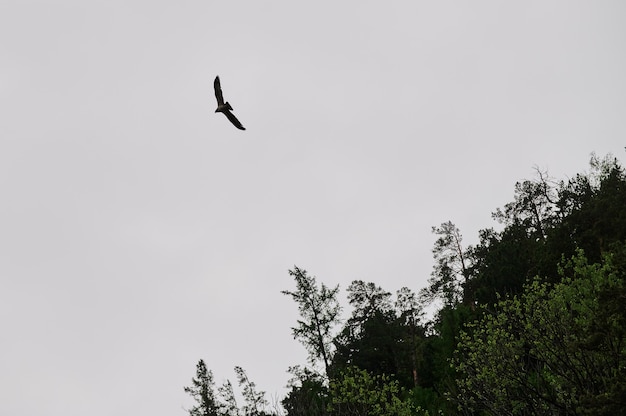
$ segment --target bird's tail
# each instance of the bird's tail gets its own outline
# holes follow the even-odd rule
[[[229,110],[231,110],[232,112],[233,109],[231,105],[230,106],[229,102],[225,102],[224,106],[225,105],[228,109]]]

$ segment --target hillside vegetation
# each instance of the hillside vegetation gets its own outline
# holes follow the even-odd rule
[[[192,387],[186,388],[198,404],[188,412],[192,415],[440,415],[618,415],[626,410],[626,175],[616,158],[592,156],[589,173],[581,173],[568,180],[556,181],[540,170],[533,179],[516,183],[514,200],[492,213],[500,228],[481,229],[476,246],[464,246],[461,230],[451,221],[432,228],[437,237],[433,250],[435,265],[427,286],[415,292],[406,287],[390,292],[373,282],[353,281],[346,290],[352,315],[344,322],[340,322],[339,286],[328,287],[297,266],[290,270],[296,289],[282,291],[298,306],[299,316],[292,333],[308,350],[310,361],[290,368],[289,392],[279,405],[270,405],[239,366],[236,370],[245,405],[237,405],[230,382],[215,388],[210,370],[200,360]],[[434,301],[441,306],[432,321],[424,320],[424,309]]]

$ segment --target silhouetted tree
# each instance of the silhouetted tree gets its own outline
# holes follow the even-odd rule
[[[395,305],[401,322],[407,330],[405,339],[407,341],[411,359],[411,371],[413,379],[413,387],[417,387],[420,383],[420,378],[418,370],[418,365],[422,360],[422,348],[424,344],[424,328],[420,326],[421,320],[424,314],[422,304],[420,304],[415,294],[408,287],[403,287],[396,292],[396,300]]]
[[[613,157],[600,158],[592,155],[590,172],[557,183],[539,169],[536,178],[516,183],[514,200],[492,214],[503,227],[499,232],[491,228],[480,230],[478,245],[465,247],[460,231],[450,220],[431,230],[437,237],[432,251],[435,263],[428,285],[417,298],[408,288],[399,289],[394,303],[391,294],[373,282],[353,281],[346,291],[353,313],[335,336],[341,308],[337,300],[338,287],[328,288],[297,267],[289,271],[296,283],[295,291],[281,291],[296,301],[300,315],[292,335],[306,347],[311,364],[322,364],[323,370],[292,367],[288,395],[281,401],[288,416],[317,416],[371,414],[473,414],[566,414],[587,415],[618,414],[625,407],[626,379],[624,350],[626,323],[626,173]],[[199,404],[190,411],[192,416],[223,415],[264,415],[266,402],[242,370],[235,369],[247,405],[239,409],[229,381],[218,389],[219,402],[213,393],[212,373],[199,365],[193,387],[185,388]],[[444,303],[431,322],[422,323],[422,303],[438,299]]]
[[[214,388],[214,384],[212,372],[208,370],[202,358],[197,364],[196,369],[196,377],[192,379],[192,386],[188,387],[184,387],[184,391],[190,394],[197,404],[189,410],[190,416],[220,416],[218,404],[215,397]]]
[[[336,351],[333,361],[333,374],[351,366],[355,366],[374,375],[393,375],[402,387],[411,388],[417,385],[418,370],[417,364],[425,329],[417,325],[422,312],[415,296],[407,287],[398,291],[398,297],[395,306],[390,293],[375,284],[356,280],[348,288],[348,299],[353,308],[351,316],[342,330],[335,339]]]
[[[289,372],[294,375],[287,385],[290,390],[285,398],[281,402],[288,416],[323,416],[327,415],[327,407],[330,402],[328,388],[325,383],[324,377],[317,373],[308,369],[297,366],[289,368]]]
[[[301,319],[297,320],[298,325],[292,328],[294,339],[299,339],[309,352],[310,362],[315,363],[318,358],[322,360],[327,377],[330,377],[330,363],[332,352],[331,348],[333,336],[332,331],[335,325],[339,324],[341,308],[337,300],[338,286],[331,290],[322,283],[318,289],[315,277],[308,276],[306,271],[295,266],[293,270],[289,270],[289,274],[294,277],[296,284],[296,291],[281,291],[286,295],[290,295],[298,305]]]
[[[242,389],[242,394],[246,403],[242,408],[244,416],[260,416],[265,415],[264,409],[269,404],[265,398],[265,392],[258,392],[256,389],[256,385],[254,382],[250,381],[245,371],[241,367],[237,366],[234,369],[237,377],[239,385]]]
[[[522,223],[530,234],[538,238],[545,239],[547,228],[553,225],[556,219],[555,212],[557,195],[553,182],[547,173],[536,169],[537,177],[535,180],[527,180],[515,183],[515,194],[514,201],[505,205],[503,210],[498,208],[493,214],[493,218],[504,224],[509,225],[516,223]]]
[[[239,416],[240,414],[239,410],[232,385],[230,381],[226,380],[218,389],[218,394],[222,400],[219,406],[222,414],[230,416]]]
[[[432,275],[428,282],[428,286],[421,291],[422,298],[429,302],[438,298],[443,300],[446,305],[454,305],[463,299],[463,288],[470,276],[470,262],[469,255],[462,246],[462,236],[459,229],[452,222],[448,221],[440,225],[440,227],[433,227],[432,232],[439,236],[432,250],[434,259],[436,263]]]

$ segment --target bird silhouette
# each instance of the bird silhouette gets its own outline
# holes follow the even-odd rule
[[[218,105],[215,111],[216,113],[219,112],[223,113],[234,126],[241,130],[245,130],[245,129],[236,117],[232,113],[233,108],[229,103],[224,101],[220,83],[219,75],[218,77],[217,75],[214,81],[214,86],[215,94],[217,101]]]

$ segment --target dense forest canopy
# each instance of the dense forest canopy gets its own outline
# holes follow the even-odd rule
[[[293,298],[300,316],[291,331],[309,352],[309,363],[290,367],[289,390],[280,405],[270,405],[241,367],[234,368],[245,403],[238,406],[231,382],[215,387],[212,374],[201,359],[190,387],[184,388],[197,402],[189,412],[192,416],[225,415],[586,415],[623,414],[626,403],[626,174],[615,158],[591,156],[590,171],[559,182],[538,170],[535,178],[516,183],[514,200],[492,214],[501,227],[480,230],[476,246],[464,246],[461,230],[450,220],[432,228],[437,238],[433,250],[435,264],[427,286],[415,292],[405,286],[392,293],[373,282],[353,281],[346,290],[351,311],[348,320],[340,321],[339,286],[328,287],[296,265],[290,272],[297,288],[281,292]],[[437,299],[442,306],[433,319],[424,320],[424,308]]]

